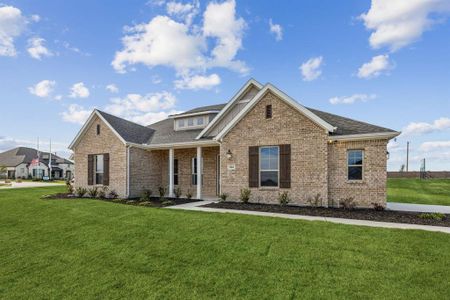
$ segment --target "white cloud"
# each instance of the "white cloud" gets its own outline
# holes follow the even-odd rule
[[[394,51],[410,44],[420,38],[424,31],[430,29],[433,24],[438,22],[438,16],[450,12],[450,2],[446,0],[372,0],[371,6],[368,12],[361,15],[360,17],[364,22],[366,28],[373,31],[369,40],[371,46],[376,49],[385,46]]]
[[[300,66],[300,70],[302,74],[304,82],[305,81],[312,81],[316,79],[320,76],[322,72],[320,68],[322,64],[323,60],[322,56],[318,57],[312,58],[305,62]]]
[[[139,124],[146,126],[165,119],[170,115],[179,113],[182,111],[173,110],[169,110],[171,111],[151,112],[150,112],[134,116],[130,120]]]
[[[208,76],[194,75],[196,76],[186,76],[179,80],[175,80],[175,88],[180,89],[189,89],[193,90],[206,89],[210,89],[220,84],[221,82],[220,76],[214,73]]]
[[[114,84],[110,84],[106,86],[106,90],[107,90],[112,93],[117,93],[119,92],[119,88]]]
[[[359,101],[362,102],[366,102],[370,100],[372,100],[376,98],[376,94],[369,94],[371,95],[365,94],[355,94],[350,96],[334,97],[329,99],[330,104],[352,104]]]
[[[162,82],[162,79],[157,75],[153,75],[151,79],[153,84],[158,84]]]
[[[199,9],[200,5],[198,0],[196,0],[191,3],[187,3],[183,4],[184,3],[172,1],[167,3],[166,6],[167,13],[171,16],[172,16],[184,21],[186,25],[190,26],[192,23],[194,17],[199,14]]]
[[[45,40],[45,39],[38,37],[33,37],[28,40],[28,46],[27,50],[30,56],[34,58],[39,60],[44,56],[53,56],[53,53],[44,46]]]
[[[122,39],[123,49],[116,52],[115,57],[111,64],[116,71],[120,73],[126,72],[126,67],[132,65],[143,64],[149,67],[160,66],[170,67],[175,69],[177,76],[197,74],[214,67],[223,67],[243,73],[248,71],[245,63],[234,59],[242,44],[242,36],[246,25],[244,19],[236,17],[235,1],[230,0],[220,3],[210,2],[203,15],[204,19],[203,25],[199,24],[192,25],[188,22],[184,23],[178,22],[167,16],[158,15],[148,22],[125,28],[127,34]],[[175,4],[167,5],[171,15],[178,15],[190,10],[185,6]],[[193,1],[191,13],[198,5]],[[208,45],[213,45],[213,49],[209,49]]]
[[[0,9],[0,56],[8,56],[12,57],[17,55],[17,53],[14,44],[14,39],[18,37],[23,32],[26,27],[27,22],[26,18],[22,15],[21,10],[15,7],[11,6],[2,6]]]
[[[450,129],[450,118],[443,117],[433,121],[432,123],[422,122],[412,122],[405,127],[402,131],[402,135],[416,135],[432,133],[433,132],[446,130]]]
[[[445,149],[450,150],[450,141],[428,141],[430,142],[425,142],[420,145],[419,150],[421,151],[428,152],[432,151],[441,150]]]
[[[389,70],[393,67],[389,60],[389,55],[380,55],[373,57],[371,61],[362,65],[359,69],[358,72],[357,76],[360,78],[368,79],[377,77],[383,73],[384,72]]]
[[[63,96],[59,94],[60,95],[57,95],[53,98],[58,101],[62,99],[63,97]]]
[[[280,24],[275,24],[271,21],[273,20],[271,18],[269,21],[270,32],[274,34],[277,41],[281,41],[283,36],[283,30]]]
[[[56,84],[56,82],[55,81],[47,80],[43,80],[41,81],[35,85],[28,88],[28,89],[30,93],[39,97],[44,98],[49,97],[53,91]]]
[[[85,86],[83,82],[78,82],[80,83],[76,83],[71,87],[71,91],[69,97],[74,98],[85,98],[89,97],[90,93],[88,88]]]
[[[30,19],[34,22],[38,22],[42,19],[41,18],[39,15],[35,14],[33,15],[32,15]]]
[[[75,104],[71,104],[68,108],[68,110],[61,113],[62,119],[67,122],[79,124],[84,124],[92,112],[92,109],[86,109],[83,107],[79,105]]]
[[[176,97],[172,94],[166,91],[162,91],[164,92],[152,93],[144,95],[136,94],[129,94],[122,98],[115,98],[111,99],[111,103],[105,107],[105,110],[110,113],[141,124],[148,125],[150,120],[155,120],[162,116],[166,116],[169,114],[166,110],[172,110],[176,102]]]

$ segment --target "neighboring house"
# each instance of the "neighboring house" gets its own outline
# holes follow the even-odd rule
[[[98,110],[93,112],[69,147],[74,151],[76,186],[107,185],[122,197],[137,197],[145,188],[157,193],[159,187],[167,187],[169,195],[173,195],[174,188],[181,188],[184,195],[188,190],[197,198],[217,197],[220,193],[227,193],[230,200],[238,200],[241,188],[251,189],[251,201],[257,202],[276,203],[280,192],[287,191],[294,204],[307,204],[309,199],[319,195],[323,206],[336,206],[340,200],[352,197],[359,207],[370,207],[375,203],[384,204],[386,200],[386,177],[387,143],[400,132],[305,107],[300,104],[271,84],[262,85],[254,80],[249,80],[228,103],[196,108],[145,127]]]
[[[39,165],[35,164],[31,162],[38,157],[38,152],[36,149],[24,147],[19,147],[0,153],[0,166],[4,166],[7,167],[7,178],[41,178],[49,175],[49,164],[50,154],[47,152],[39,152]],[[71,161],[60,157],[53,153],[51,156],[52,179],[71,179],[74,173],[74,163]]]

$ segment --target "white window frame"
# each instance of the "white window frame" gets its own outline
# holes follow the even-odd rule
[[[198,180],[198,178],[196,177],[195,184],[194,183],[193,176],[194,176],[198,176],[198,169],[196,174],[195,172],[196,167],[197,169],[197,165],[196,161],[197,157],[192,157],[191,162],[191,185],[196,186],[197,186]],[[203,180],[203,175],[204,174],[203,169],[203,157],[201,157],[201,174]],[[203,186],[203,181],[202,179],[202,184]]]
[[[359,182],[363,180],[364,178],[364,150],[362,149],[349,149],[348,148],[346,157],[347,169],[347,181],[352,182]],[[349,156],[350,152],[354,152],[357,151],[361,152],[361,164],[349,164]],[[361,167],[361,179],[350,179],[349,176],[349,168],[351,167]]]
[[[184,128],[185,126],[185,119],[181,118],[183,119],[178,119],[177,122],[177,127],[180,128]]]
[[[261,146],[259,147],[258,160],[259,160],[258,165],[259,170],[258,174],[259,178],[258,180],[258,184],[260,188],[279,188],[280,182],[280,151],[279,146]],[[277,148],[278,152],[278,169],[268,169],[262,170],[261,165],[261,152],[263,148]],[[276,171],[277,173],[277,186],[265,186],[261,185],[261,172],[274,172]]]
[[[197,129],[201,129],[206,127],[210,121],[208,115],[203,115],[199,116],[186,118],[179,118],[174,120],[174,130],[182,130]],[[201,120],[201,124],[199,124],[199,120]]]
[[[196,120],[196,125],[199,126],[203,126],[205,123],[205,119],[202,115],[201,117],[197,117]],[[201,124],[200,122],[201,120]]]
[[[102,154],[97,154],[95,155],[94,156],[94,185],[103,185],[104,179],[104,155]],[[97,167],[97,162],[99,159],[99,157],[101,157],[102,163],[102,172],[98,172]],[[102,181],[101,183],[97,182],[97,174],[102,174]]]

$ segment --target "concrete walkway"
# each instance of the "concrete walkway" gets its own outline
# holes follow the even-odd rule
[[[2,189],[7,189],[24,188],[37,187],[56,186],[60,186],[65,184],[58,183],[44,182],[32,182],[24,181],[20,183],[18,183],[14,181],[12,181],[11,184],[11,186],[5,187],[0,187],[0,191]],[[3,181],[0,183],[4,183],[4,181]]]
[[[168,209],[175,209],[222,213],[231,213],[240,214],[282,218],[291,219],[315,221],[323,221],[341,224],[386,228],[403,229],[412,229],[446,233],[450,234],[450,227],[433,226],[398,223],[384,222],[338,218],[334,218],[315,216],[311,216],[287,214],[278,213],[264,212],[242,210],[226,209],[202,207],[201,206],[212,203],[215,201],[200,201],[168,207]]]
[[[437,213],[450,214],[450,206],[436,205],[413,204],[408,203],[404,203],[388,202],[387,205],[387,210],[401,211],[420,212]]]

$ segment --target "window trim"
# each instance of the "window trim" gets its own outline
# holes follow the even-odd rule
[[[346,166],[347,164],[346,173],[346,180],[351,183],[354,182],[362,182],[364,179],[365,171],[364,164],[365,160],[364,156],[365,154],[364,149],[347,149],[346,154]],[[349,162],[349,153],[353,151],[360,151],[361,153],[361,160],[362,160],[361,164],[354,164],[350,165]],[[361,167],[361,179],[350,179],[349,176],[349,168],[351,167]]]
[[[279,145],[269,145],[265,146],[259,146],[258,153],[258,184],[259,188],[268,189],[276,189],[280,187],[280,149]],[[264,148],[277,148],[278,152],[278,168],[277,170],[273,169],[268,169],[263,171],[261,167],[261,159],[262,155],[261,154],[261,150]],[[275,186],[262,186],[261,183],[261,172],[273,172],[276,171],[277,173],[277,185]]]
[[[94,170],[93,171],[93,184],[96,185],[103,185],[104,181],[104,154],[94,154],[94,162],[93,166]],[[101,157],[103,162],[102,161],[103,167],[103,169],[101,173],[99,172],[97,172],[97,165],[98,157]],[[97,182],[97,174],[102,174],[102,181],[101,183]]]

